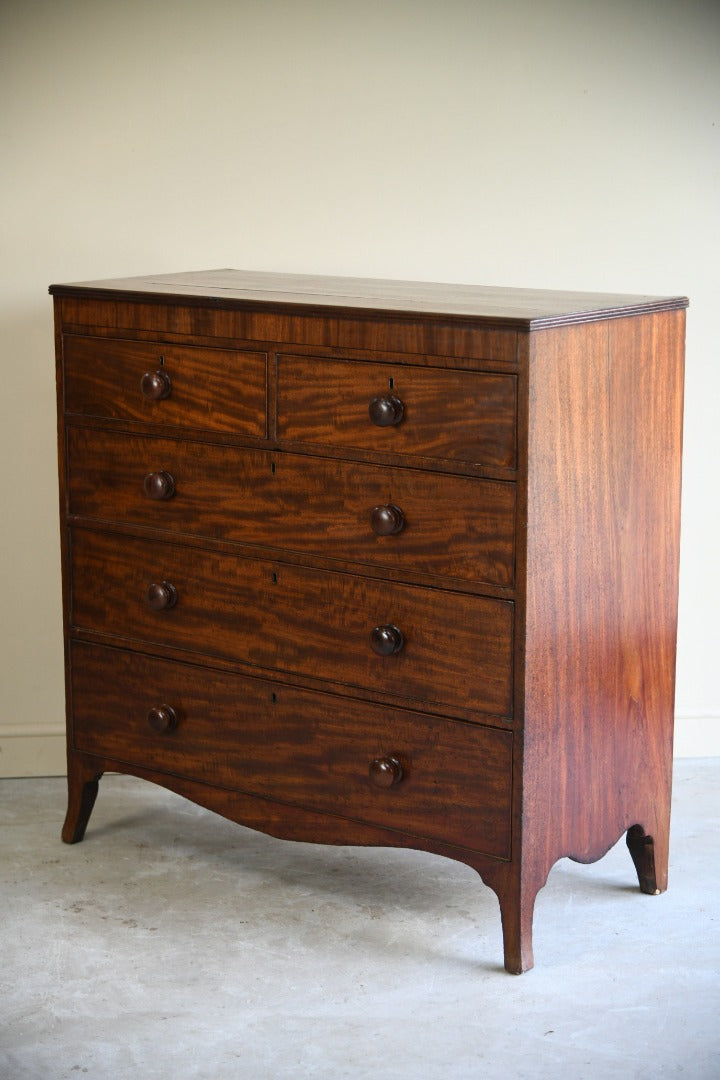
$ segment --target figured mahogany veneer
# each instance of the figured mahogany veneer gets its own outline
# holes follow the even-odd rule
[[[64,365],[65,377],[64,387],[65,407],[68,413],[121,421],[134,421],[264,438],[266,434],[266,381],[267,355],[261,352],[179,346],[167,344],[71,336],[66,341]]]
[[[163,645],[210,657],[221,657],[257,667],[383,692],[457,715],[457,709],[509,718],[512,713],[512,677],[513,604],[507,601],[253,559],[127,537],[119,545],[114,534],[76,528],[72,537],[73,624],[76,629],[132,640],[136,649]],[[389,624],[401,628],[401,647],[377,649],[375,632]]]
[[[78,750],[159,771],[170,787],[176,775],[386,828],[455,844],[501,858],[509,855],[512,734],[456,721],[441,720],[403,709],[391,709],[185,664],[181,665],[103,647],[76,643],[73,647],[74,740]],[[395,757],[403,774],[392,784],[373,783],[369,771],[381,755]],[[158,728],[148,713],[165,707],[175,714],[166,738],[157,738]],[[468,831],[467,782],[472,782],[474,828]],[[448,803],[441,816],[437,811],[438,788]],[[378,786],[397,786],[392,798],[377,791]],[[112,702],[107,702],[107,683],[114,687]]]
[[[442,460],[459,460],[481,465],[513,469],[515,465],[516,419],[516,376],[505,374],[482,374],[452,370],[369,363],[321,361],[313,357],[280,357],[278,361],[278,437],[289,443],[364,448],[382,454],[394,453],[419,455]],[[317,380],[318,365],[322,362],[323,380]]]
[[[285,839],[419,848],[465,862],[476,869],[499,897],[507,971],[531,968],[534,900],[557,859],[597,860],[625,833],[642,892],[659,893],[667,884],[675,654],[685,299],[547,292],[215,271],[50,287],[55,297],[68,732],[68,808],[62,839],[82,840],[104,771],[128,772],[161,784],[231,819]]]
[[[335,560],[435,575],[444,583],[451,579],[505,586],[513,585],[515,560],[514,518],[516,494],[515,484],[340,461],[293,454],[137,436],[73,426],[68,429],[70,514],[80,517],[168,530],[172,532],[316,555]],[[402,510],[404,526],[394,535],[379,535],[373,524],[375,508],[392,504]]]

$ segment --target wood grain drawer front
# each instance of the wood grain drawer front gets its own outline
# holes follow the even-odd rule
[[[509,858],[512,734],[461,722],[427,717],[421,714],[273,684],[269,682],[76,642],[72,654],[73,746],[80,751],[376,825],[394,830],[458,845],[501,858]],[[371,762],[391,758],[400,764],[400,775],[388,789],[376,786],[369,777]],[[175,725],[160,733],[149,725],[150,712],[170,707]]]
[[[144,437],[73,427],[69,431],[69,506],[72,514],[311,554],[368,565],[506,586],[513,585],[515,484],[288,454]],[[395,506],[402,512],[402,529],[391,536],[373,532],[373,510]],[[166,485],[170,497],[151,498],[144,493],[144,482],[149,475]]]
[[[266,382],[267,378],[267,358],[265,353],[210,348],[188,347],[159,343],[66,335],[63,340],[65,407],[66,413],[120,420],[199,429],[262,438],[267,438]]]
[[[74,591],[72,617],[74,628],[160,645],[385,693],[437,705],[509,717],[512,709],[512,675],[513,604],[505,601],[208,552],[179,545],[170,545],[77,528],[72,539]],[[390,649],[398,644],[398,651],[380,655],[374,649]],[[399,630],[401,638],[394,637],[388,626]]]
[[[278,362],[278,439],[288,442],[354,448],[386,454],[403,454],[510,469],[515,468],[516,377],[512,375],[470,372],[427,367],[325,360],[310,357],[280,356]]]

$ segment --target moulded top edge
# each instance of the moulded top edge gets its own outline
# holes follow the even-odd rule
[[[237,308],[263,307],[278,311],[291,309],[299,314],[326,313],[367,316],[443,317],[525,329],[537,329],[688,307],[688,298],[578,292],[302,275],[224,269],[50,285],[52,295],[90,299],[161,302],[181,300],[184,304]]]

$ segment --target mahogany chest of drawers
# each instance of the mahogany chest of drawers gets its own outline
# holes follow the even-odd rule
[[[557,859],[598,860],[625,832],[643,892],[663,891],[667,876],[677,594],[684,320],[684,298],[576,294],[291,276],[228,270],[55,286],[61,512],[67,676],[69,806],[62,839],[82,840],[103,771],[123,771],[159,783],[238,822],[283,838],[327,843],[415,847],[473,866],[499,897],[507,970],[518,973],[532,966],[532,915],[536,895]]]

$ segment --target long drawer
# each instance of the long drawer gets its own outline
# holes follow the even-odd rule
[[[68,430],[69,468],[69,507],[71,514],[263,546],[369,565],[505,586],[513,585],[515,485],[511,483],[346,462],[286,453],[130,435],[75,426]],[[392,533],[377,531],[397,526]]]
[[[362,449],[381,454],[413,455],[510,469],[515,466],[516,376],[508,374],[480,373],[421,366],[322,359],[283,355],[278,358],[277,438],[288,442]]]
[[[183,346],[153,342],[66,335],[63,340],[64,388],[64,407],[67,413],[118,420],[126,420],[267,438],[267,355],[259,352]]]
[[[163,544],[76,527],[72,536],[73,627],[137,641],[138,646],[163,645],[299,675],[373,690],[426,704],[509,717],[512,712],[513,603],[506,601],[216,553],[176,544]]]
[[[512,734],[457,721],[430,718],[408,710],[383,707],[122,651],[75,642],[72,647],[73,746],[76,750],[348,818],[481,851],[498,858],[509,858]]]

